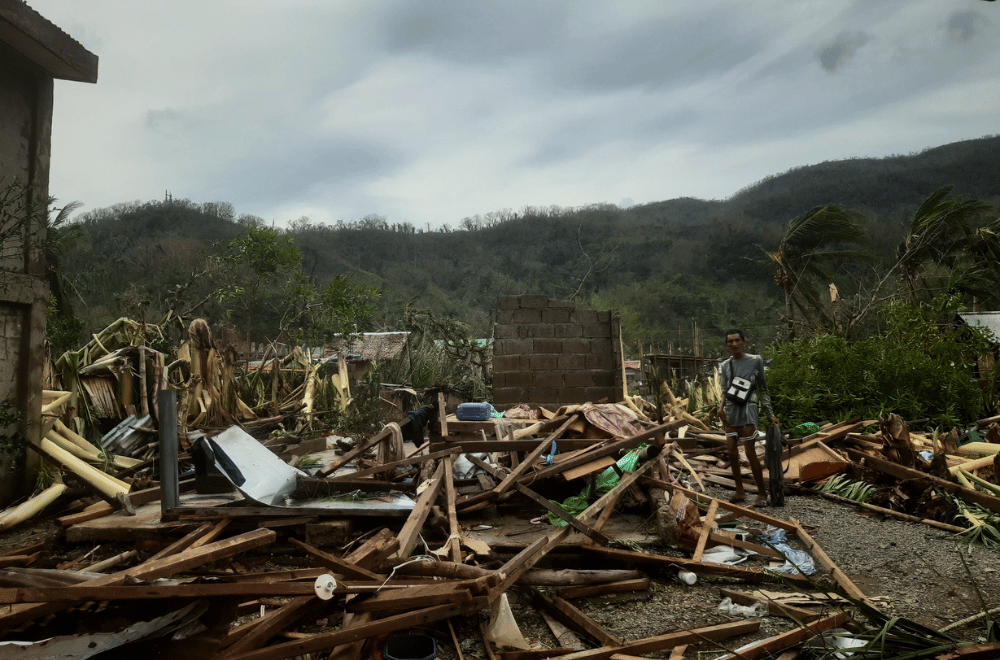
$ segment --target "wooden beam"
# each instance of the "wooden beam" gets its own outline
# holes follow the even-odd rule
[[[590,585],[560,589],[557,595],[566,600],[571,600],[577,598],[584,598],[619,593],[627,593],[648,590],[652,581],[648,578],[638,578],[609,583]]]
[[[862,461],[866,465],[884,473],[902,480],[913,479],[926,479],[936,486],[958,496],[967,501],[978,504],[995,513],[1000,513],[1000,498],[994,497],[978,491],[966,488],[954,483],[914,469],[909,468],[851,449],[846,449],[848,455],[855,461]]]
[[[790,619],[798,623],[809,622],[821,617],[822,613],[779,603],[766,597],[722,588],[719,593],[723,598],[728,597],[735,603],[747,606],[751,606],[758,602],[766,603],[770,616],[779,616]]]
[[[487,604],[484,596],[468,604],[457,604],[441,605],[389,617],[354,627],[329,633],[323,633],[292,641],[255,650],[239,656],[233,656],[235,660],[278,660],[317,652],[379,635],[383,635],[424,625],[456,616],[476,612]]]
[[[848,614],[840,613],[797,627],[792,630],[758,642],[748,647],[741,648],[738,653],[732,653],[722,657],[717,660],[757,660],[765,657],[769,657],[780,651],[803,642],[827,630],[841,626],[849,619]]]
[[[456,495],[453,468],[455,457],[447,457],[442,460],[444,467],[444,494],[447,516],[449,524],[449,536],[447,541],[448,555],[451,561],[457,563],[462,563],[462,557],[460,541],[461,529],[458,522],[456,508]]]
[[[550,512],[566,522],[566,523],[603,546],[609,545],[610,539],[599,531],[584,523],[551,502],[548,499],[544,498],[522,484],[518,483],[516,485],[517,490]]]
[[[312,582],[281,581],[272,583],[177,584],[171,585],[142,584],[123,586],[99,586],[95,587],[79,586],[24,588],[0,588],[0,604],[24,603],[40,603],[56,601],[73,602],[87,601],[138,600],[177,598],[267,597],[315,595]]]
[[[423,525],[430,513],[432,505],[436,500],[444,483],[444,465],[439,464],[432,478],[432,483],[422,492],[397,537],[400,546],[396,556],[404,558],[409,557],[416,544],[416,540]]]
[[[702,529],[694,552],[692,558],[695,561],[701,561],[706,548],[709,536],[715,523],[715,516],[718,509],[718,500],[713,500],[702,524]]]
[[[234,657],[261,647],[279,632],[287,628],[291,628],[299,621],[308,615],[319,611],[326,604],[314,595],[297,597],[283,606],[269,613],[247,634],[227,648],[220,655],[224,658]]]
[[[585,635],[602,645],[609,646],[619,646],[623,643],[620,638],[606,631],[598,624],[568,601],[558,597],[549,597],[533,587],[525,587],[536,605],[546,610],[559,621],[577,633]]]
[[[682,644],[698,643],[708,640],[719,640],[740,635],[756,633],[759,629],[760,621],[740,621],[678,631],[659,636],[628,642],[616,647],[605,647],[577,652],[560,656],[564,660],[610,660],[614,654],[642,655],[676,647]]]
[[[460,453],[461,449],[457,447],[453,447],[424,455],[408,458],[368,468],[363,469],[341,476],[332,476],[326,479],[330,482],[336,482],[346,479],[353,479],[371,475],[375,475],[393,470],[399,467],[403,467],[441,458],[451,455]]]
[[[772,572],[707,562],[696,562],[691,559],[650,554],[593,546],[580,546],[583,552],[597,555],[608,559],[612,559],[628,565],[658,567],[656,568],[679,567],[699,574],[720,575],[743,578],[752,581],[769,581],[790,582],[804,586],[812,584],[808,578],[797,574],[776,574]]]
[[[817,561],[828,570],[847,595],[857,600],[861,600],[871,607],[877,609],[875,605],[843,572],[810,536],[794,517],[789,519],[795,526],[797,535]]]
[[[326,477],[375,446],[380,442],[391,436],[391,431],[389,427],[385,427],[381,431],[364,442],[360,443],[353,449],[318,472],[318,476]]]
[[[377,581],[384,579],[384,577],[350,563],[340,558],[325,552],[311,545],[294,538],[289,538],[290,542],[303,550],[323,566],[350,579]]]
[[[671,492],[675,489],[685,494],[688,498],[701,503],[710,505],[714,501],[718,502],[717,507],[739,514],[737,515],[766,523],[789,532],[795,532],[795,526],[786,521],[763,514],[753,509],[741,506],[722,500],[717,500],[706,495],[689,490],[678,485],[644,476],[642,482]]]

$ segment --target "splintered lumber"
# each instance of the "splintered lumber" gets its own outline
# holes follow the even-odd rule
[[[713,500],[705,517],[702,523],[702,529],[692,558],[696,561],[701,561],[708,542],[708,538],[715,524],[715,518],[718,507],[718,500]]]
[[[560,647],[572,650],[583,650],[586,648],[576,634],[545,611],[538,611],[539,614],[545,622]]]
[[[551,513],[557,516],[582,533],[602,545],[607,545],[611,540],[599,531],[584,523],[551,502],[547,499],[539,495],[519,482],[516,486],[517,490],[528,497]]]
[[[61,481],[57,480],[51,486],[17,506],[4,511],[0,516],[0,530],[6,530],[28,520],[43,511],[60,497],[67,488]]]
[[[457,604],[441,605],[392,616],[338,631],[313,635],[300,639],[259,649],[237,656],[227,656],[238,660],[278,660],[317,652],[379,635],[384,635],[450,618],[459,615],[471,614],[485,607],[487,602],[485,597],[480,597],[467,604]]]
[[[580,546],[583,552],[597,555],[609,559],[615,560],[627,565],[645,566],[657,568],[679,567],[699,574],[718,575],[742,578],[752,582],[769,581],[790,582],[807,587],[811,583],[807,577],[795,574],[780,574],[736,566],[697,561],[685,558],[651,554],[592,546]]]
[[[737,514],[741,517],[744,517],[759,521],[790,532],[796,532],[795,526],[787,521],[768,516],[750,508],[744,507],[722,500],[717,500],[706,495],[695,492],[678,485],[644,476],[641,481],[646,484],[672,492],[676,490],[682,493],[692,500],[709,505],[716,501],[718,507]]]
[[[335,572],[352,579],[376,581],[381,580],[381,577],[367,570],[358,567],[342,559],[318,549],[313,546],[294,538],[288,538],[291,543],[303,550],[323,566]]]
[[[296,622],[312,613],[319,611],[325,603],[312,595],[298,597],[281,607],[269,613],[258,622],[251,631],[222,652],[221,657],[226,658],[236,656],[260,647],[281,631],[287,628],[293,627]]]
[[[641,580],[644,576],[640,571],[617,569],[590,570],[570,569],[532,569],[524,574],[518,584],[537,586],[556,586],[607,585],[628,580]]]
[[[120,586],[128,579],[150,580],[165,577],[252,549],[273,543],[276,538],[275,532],[265,529],[258,529],[231,538],[215,542],[194,550],[189,550],[173,556],[146,562],[137,566],[80,583],[81,587]],[[0,613],[0,629],[6,629],[32,619],[58,611],[64,607],[59,603],[48,603],[13,605],[6,612]]]
[[[622,450],[632,450],[644,442],[651,441],[666,434],[670,431],[684,425],[684,421],[671,421],[648,430],[626,439],[614,441],[599,449],[561,463],[540,470],[533,476],[536,480],[549,477],[592,461],[596,458],[613,455]]]
[[[722,588],[719,593],[723,598],[728,597],[735,603],[747,606],[751,606],[758,602],[766,603],[770,616],[779,616],[791,619],[797,622],[810,622],[823,615],[817,612],[779,603],[762,595],[752,594]]]
[[[377,566],[388,557],[398,550],[399,543],[394,533],[388,528],[383,527],[374,535],[369,538],[356,549],[345,555],[344,560],[360,568],[371,570]]]
[[[483,501],[492,501],[509,491],[515,484],[534,464],[543,453],[551,446],[551,442],[558,439],[573,422],[577,419],[578,415],[572,415],[565,422],[546,438],[536,444],[529,455],[514,468],[501,482],[494,490],[466,497],[461,498],[456,502],[458,506],[475,504]]]
[[[236,596],[272,597],[283,596],[311,596],[316,593],[312,582],[286,581],[259,583],[242,582],[203,584],[175,584],[171,585],[141,584],[122,586],[108,586],[88,587],[84,585],[59,587],[15,588],[0,588],[0,604],[24,603],[44,603],[56,601],[75,602],[95,600],[141,600],[175,598],[228,598]]]
[[[675,445],[672,450],[673,454],[685,469],[690,473],[692,477],[698,485],[703,493],[706,489],[698,473],[690,464],[686,459],[683,453]]]
[[[418,535],[431,511],[431,507],[436,500],[442,488],[444,479],[444,465],[440,463],[431,479],[432,483],[426,487],[419,497],[397,537],[400,546],[396,556],[404,558],[409,557],[416,544]]]
[[[616,647],[605,647],[581,651],[559,656],[564,660],[609,660],[616,654],[635,655],[646,654],[676,647],[680,645],[725,639],[740,635],[756,633],[760,626],[759,620],[726,623],[678,631],[659,636],[632,641]]]
[[[352,450],[338,459],[332,462],[318,473],[320,477],[326,477],[375,446],[380,442],[389,438],[393,431],[387,426],[381,431],[364,442],[360,443]]]
[[[965,500],[979,505],[995,513],[1000,513],[1000,499],[972,489],[966,488],[954,483],[938,477],[882,459],[865,454],[856,450],[846,449],[847,452],[853,460],[861,462],[870,467],[901,480],[916,479],[928,479],[932,484]]]
[[[875,604],[854,584],[809,535],[795,518],[789,520],[795,525],[798,538],[804,543],[809,551],[823,567],[827,569],[847,595],[855,599],[861,600],[875,609]]]
[[[565,600],[570,600],[578,598],[586,598],[618,593],[628,593],[642,591],[648,591],[651,583],[650,579],[643,577],[615,582],[560,589],[558,595]]]
[[[374,612],[411,610],[415,608],[451,603],[467,603],[472,601],[473,595],[469,589],[459,588],[461,583],[437,583],[426,585],[411,585],[403,589],[385,590],[362,597],[352,599],[347,605],[348,611],[355,612],[370,611]]]
[[[531,587],[526,588],[536,606],[542,607],[558,621],[579,634],[583,634],[605,646],[619,646],[623,643],[620,638],[608,632],[584,613],[567,601],[557,596],[550,597]]]
[[[461,563],[462,557],[460,541],[461,529],[458,523],[456,507],[456,494],[454,482],[454,457],[443,458],[444,472],[444,485],[447,515],[449,526],[449,536],[446,543],[448,555],[452,562]]]
[[[790,631],[758,642],[748,647],[740,649],[738,653],[731,653],[717,660],[756,660],[760,658],[768,657],[778,652],[803,642],[825,631],[842,626],[850,618],[844,613],[840,613],[799,626]]]
[[[817,494],[829,500],[857,506],[861,508],[889,516],[912,522],[922,523],[946,531],[958,534],[966,531],[964,528],[939,522],[931,519],[926,519],[870,504],[853,500],[831,493],[810,491],[811,494]]]
[[[403,467],[441,458],[454,454],[460,453],[460,449],[456,447],[450,448],[424,455],[412,457],[372,467],[359,470],[340,476],[331,476],[326,480],[330,482],[337,482],[346,479],[355,479],[360,477],[379,474],[392,471],[399,467]]]

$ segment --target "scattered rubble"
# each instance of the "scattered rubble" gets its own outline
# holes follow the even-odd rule
[[[778,507],[750,508],[729,502],[724,490],[733,486],[724,437],[711,418],[719,397],[717,382],[693,389],[698,400],[678,399],[663,382],[659,405],[632,396],[615,403],[583,402],[553,411],[521,405],[482,419],[459,419],[441,391],[416,410],[398,409],[380,432],[357,440],[324,435],[316,413],[352,400],[344,360],[332,375],[300,349],[241,370],[239,355],[216,349],[206,326],[195,324],[176,361],[150,348],[149,329],[123,320],[56,364],[63,388],[45,391],[43,442],[35,449],[54,479],[52,486],[0,515],[0,529],[14,528],[55,505],[92,499],[93,504],[55,518],[58,531],[0,554],[0,644],[18,649],[19,657],[133,657],[145,651],[194,658],[508,658],[702,658],[818,657],[834,643],[871,645],[842,652],[865,658],[877,644],[940,658],[997,657],[996,640],[961,637],[882,613],[887,603],[850,579],[808,527]],[[801,438],[784,437],[779,461],[786,493],[809,493],[991,545],[1000,539],[989,517],[1000,512],[1000,418],[983,419],[974,442],[912,432],[904,419],[892,417],[823,425]],[[724,606],[679,628],[634,638],[587,612],[586,600],[649,593],[665,585],[716,585]],[[122,419],[95,445],[83,433],[95,417]],[[524,633],[517,614],[528,603],[549,631]],[[630,512],[649,519],[655,532],[636,535],[620,523]],[[59,543],[80,545],[59,558],[52,552]],[[964,524],[942,519],[955,503]],[[176,392],[176,404],[158,394]]]

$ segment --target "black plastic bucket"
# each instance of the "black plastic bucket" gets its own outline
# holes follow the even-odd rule
[[[432,637],[421,634],[408,634],[391,637],[384,642],[383,655],[386,660],[435,660],[437,653],[436,640]]]

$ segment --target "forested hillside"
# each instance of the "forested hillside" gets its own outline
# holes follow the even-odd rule
[[[943,186],[954,186],[951,198],[979,199],[993,206],[984,214],[995,219],[1000,195],[1000,137],[989,137],[930,149],[919,154],[821,163],[772,176],[723,200],[676,199],[623,209],[606,203],[580,208],[526,208],[474,217],[431,231],[414,227],[404,220],[374,216],[322,226],[303,219],[276,219],[270,240],[291,241],[301,250],[302,262],[294,267],[298,285],[326,286],[334,278],[380,289],[366,330],[399,330],[407,304],[468,323],[477,336],[489,336],[497,295],[539,293],[596,308],[619,308],[629,349],[691,352],[694,325],[712,353],[718,353],[722,343],[715,341],[726,327],[740,326],[764,342],[783,331],[784,292],[775,283],[775,263],[763,252],[777,250],[790,221],[817,206],[833,204],[858,213],[871,239],[868,248],[886,269],[921,203]],[[274,303],[292,300],[276,288],[281,272],[235,275],[221,267],[223,253],[236,260],[250,256],[232,250],[234,240],[248,229],[270,228],[273,221],[244,215],[225,202],[200,203],[169,198],[163,201],[137,202],[78,214],[69,228],[59,230],[59,272],[68,285],[65,303],[90,333],[121,316],[160,323],[165,313],[205,315],[218,329],[228,326],[255,339],[273,338],[282,326],[291,334],[288,305],[270,304],[255,310],[232,303],[251,283]],[[847,257],[831,265],[841,293],[850,296],[864,287],[860,273],[874,267]]]

